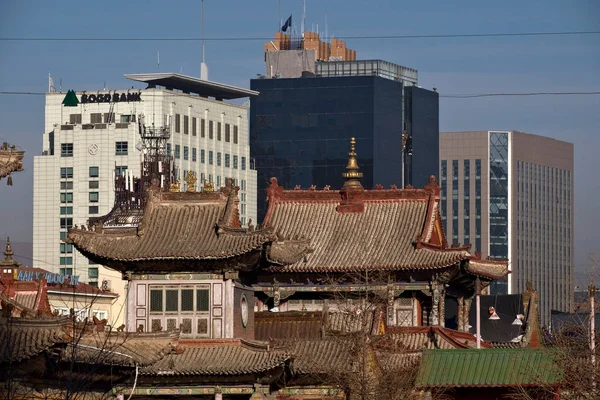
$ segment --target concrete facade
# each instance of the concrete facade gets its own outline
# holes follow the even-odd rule
[[[545,137],[514,131],[480,131],[476,132],[445,132],[440,134],[440,185],[442,189],[442,214],[448,240],[456,244],[471,244],[474,251],[481,252],[484,257],[509,259],[511,274],[505,284],[500,283],[491,288],[491,293],[523,293],[527,282],[531,281],[540,294],[540,313],[542,323],[548,324],[551,310],[571,311],[573,306],[573,225],[574,149],[572,144]]]

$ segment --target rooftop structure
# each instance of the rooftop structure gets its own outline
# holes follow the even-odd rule
[[[178,90],[187,94],[196,94],[202,97],[212,97],[218,100],[229,99],[235,99],[258,95],[258,92],[229,85],[205,80],[198,78],[175,73],[148,73],[146,74],[125,74],[125,78],[140,82],[147,83],[149,88],[155,88],[160,85],[168,90]]]
[[[14,145],[10,145],[5,141],[0,147],[0,179],[4,178],[8,176],[8,184],[12,186],[12,178],[10,177],[10,173],[23,171],[23,163],[24,151],[20,150]]]

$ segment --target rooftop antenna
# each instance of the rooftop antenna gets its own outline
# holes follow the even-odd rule
[[[48,91],[49,93],[53,93],[56,92],[53,79],[52,78],[49,71],[48,75],[49,83]]]
[[[201,16],[202,24],[202,59],[200,73],[200,78],[203,80],[208,80],[208,70],[207,66],[205,62],[205,33],[204,12],[204,0],[202,0]]]
[[[304,40],[305,25],[306,13],[306,0],[303,0],[303,12],[301,22],[301,35]]]
[[[157,50],[157,71],[161,70],[160,69],[160,59],[159,50]]]

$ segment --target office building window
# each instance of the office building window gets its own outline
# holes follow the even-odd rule
[[[192,117],[192,134],[193,136],[197,136],[197,119],[196,117]]]
[[[219,188],[221,187],[221,177],[219,174],[217,177],[217,181],[216,185],[218,189]]]
[[[241,168],[242,170],[246,170],[246,158],[247,157],[243,156],[241,158]]]
[[[70,114],[69,118],[69,122],[72,124],[81,124],[82,122],[82,115],[80,114]]]
[[[205,164],[205,150],[203,149],[200,150],[201,163]]]
[[[235,155],[233,157],[233,168],[236,169],[238,168],[238,157],[239,156]]]
[[[489,188],[490,207],[489,211],[490,229],[490,257],[500,258],[504,259],[508,258],[508,151],[508,132],[491,132],[489,137],[490,159],[490,166],[489,175],[490,179]],[[540,168],[540,184],[541,193],[545,193],[545,170]],[[545,221],[543,213],[540,216],[540,221]]]
[[[63,254],[70,254],[74,251],[73,250],[72,244],[62,243],[60,245],[60,253]]]
[[[122,123],[126,123],[135,122],[136,120],[136,119],[134,114],[122,114],[124,115],[120,115],[120,122]],[[112,122],[114,122],[113,120]]]
[[[197,160],[197,150],[196,148],[192,148],[192,162],[196,162]]]
[[[213,121],[209,121],[209,139],[213,139],[213,129],[214,123]]]
[[[95,178],[99,177],[99,167],[95,166],[91,166],[93,167],[89,167],[89,177],[91,178]]]
[[[89,206],[88,213],[91,214],[98,214],[99,212],[99,207],[97,206]]]
[[[63,179],[69,179],[73,178],[73,168],[71,167],[62,167],[60,170],[62,180]]]
[[[226,153],[225,156],[225,167],[229,168],[230,166],[230,154]]]
[[[64,218],[60,218],[60,229],[68,229],[72,227],[73,223],[73,218],[69,217],[62,217]]]
[[[61,203],[73,203],[73,194],[72,192],[68,192],[66,193],[60,193],[60,197]]]
[[[96,267],[91,267],[93,268],[88,268],[88,276],[90,280],[97,280],[99,276],[99,269]]]
[[[89,189],[98,189],[99,187],[99,181],[89,181]]]
[[[221,152],[217,152],[217,166],[221,166]]]
[[[123,176],[126,174],[128,166],[116,166],[115,169],[115,174],[118,176]]]
[[[189,116],[185,115],[184,118],[184,134],[189,135]]]
[[[447,201],[447,160],[442,160],[441,163],[441,208],[440,213],[443,221],[446,219]]]
[[[238,144],[238,126],[236,125],[234,125],[233,130],[233,142],[234,144]]]
[[[213,151],[209,151],[209,164],[212,165],[213,163]]]
[[[120,156],[129,154],[128,153],[128,142],[126,141],[119,141],[115,142],[115,155]]]
[[[180,118],[180,114],[176,114],[175,117],[175,131],[176,133],[180,133],[180,126],[181,122]]]
[[[189,148],[186,146],[184,146],[184,160],[189,160]]]
[[[91,113],[90,116],[90,123],[95,124],[103,123],[102,122],[102,113]]]
[[[221,141],[221,126],[222,126],[221,122],[218,122],[217,125],[217,140],[220,141]]]
[[[62,143],[61,146],[61,157],[73,157],[73,143]]]
[[[175,147],[174,158],[176,159],[180,159],[180,152],[181,150],[180,145],[176,144]]]
[[[89,202],[98,202],[99,200],[99,192],[90,192],[89,195]]]
[[[205,136],[205,127],[206,127],[205,123],[205,119],[201,119],[200,122],[201,125],[200,126],[201,137],[204,138]]]
[[[73,207],[71,206],[61,206],[60,209],[60,214],[63,215],[72,215],[73,213]]]
[[[73,188],[73,183],[72,181],[69,181],[65,182],[60,182],[60,186],[61,190],[72,190]]]
[[[230,124],[226,123],[225,126],[225,142],[230,142]]]
[[[72,258],[73,257],[60,257],[60,265],[73,265]],[[71,270],[71,271],[73,270],[69,268],[66,270]],[[72,272],[71,273],[72,275]]]

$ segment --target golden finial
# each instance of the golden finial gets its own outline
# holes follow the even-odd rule
[[[359,167],[356,159],[357,153],[356,155],[355,148],[356,140],[353,136],[350,141],[351,146],[351,150],[349,154],[349,159],[346,168],[346,172],[342,174],[345,179],[347,179],[342,188],[349,189],[351,188],[356,189],[363,189],[362,185],[358,179],[363,178],[363,173],[359,172]]]
[[[5,257],[5,261],[11,261],[13,260],[12,257],[14,254],[11,246],[10,239],[11,238],[7,237],[6,244],[5,252],[4,253]]]
[[[205,181],[204,185],[204,189],[203,191],[207,193],[211,193],[214,192],[214,186],[213,182]]]
[[[180,192],[180,181],[178,180],[176,180],[175,183],[171,183],[169,189],[170,192]]]
[[[192,171],[188,171],[188,173],[186,178],[187,188],[187,192],[188,192],[192,193],[196,191],[195,188],[195,184],[197,180],[196,176],[195,175]]]

